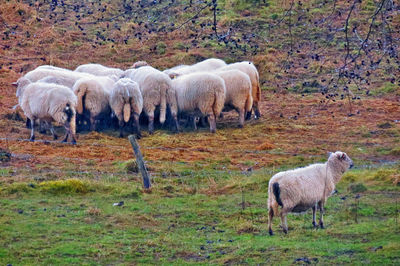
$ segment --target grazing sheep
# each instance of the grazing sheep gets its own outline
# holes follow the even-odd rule
[[[117,82],[114,85],[111,92],[110,99],[110,104],[111,108],[115,114],[119,121],[120,131],[120,137],[123,137],[123,127],[125,123],[129,122],[132,115],[135,122],[136,132],[139,139],[141,136],[139,122],[139,117],[142,111],[143,105],[143,99],[138,84],[130,79],[126,78],[122,78]]]
[[[40,65],[42,66],[38,66],[35,70],[40,69],[44,69],[57,70],[62,71],[67,70],[65,71],[70,71],[69,69],[58,67],[50,65]]]
[[[120,77],[124,74],[124,71],[118,68],[113,68],[104,66],[100,64],[85,64],[77,67],[74,71],[77,72],[88,73],[97,76],[108,76],[115,75],[119,78]]]
[[[250,112],[252,107],[253,102],[251,92],[251,83],[250,79],[248,75],[238,70],[229,70],[225,71],[219,71],[214,73],[222,78],[225,82],[226,90],[225,105],[224,110],[235,109],[239,114],[239,127],[243,127],[244,123],[245,113]]]
[[[34,130],[35,119],[39,119],[51,124],[52,121],[56,121],[65,127],[66,131],[66,135],[63,142],[67,141],[70,135],[72,138],[72,143],[76,144],[75,127],[75,107],[77,103],[77,98],[70,89],[64,86],[54,84],[38,82],[27,85],[22,96],[21,103],[21,107],[25,114],[31,120],[31,134],[30,138],[31,142],[35,139]],[[53,128],[51,128],[54,138],[57,138]]]
[[[74,84],[73,89],[74,92],[77,97],[77,105],[76,110],[79,115],[83,115],[84,118],[89,119],[90,125],[90,130],[97,130],[99,122],[105,117],[108,118],[111,110],[109,104],[109,98],[111,90],[115,83],[114,80],[107,77],[93,77],[87,77],[80,79]]]
[[[259,110],[259,103],[261,100],[261,89],[259,83],[259,74],[256,67],[255,67],[253,63],[246,61],[242,61],[244,62],[233,63],[218,69],[220,71],[228,70],[232,70],[234,69],[239,70],[247,74],[250,78],[252,86],[253,107],[255,119],[258,119],[261,115],[260,111]],[[251,111],[247,113],[246,119],[250,119],[251,117]]]
[[[311,208],[313,211],[313,226],[316,227],[316,212],[317,204],[320,211],[320,217],[319,224],[321,228],[324,228],[323,220],[324,206],[327,199],[335,189],[335,185],[339,182],[344,172],[353,166],[352,160],[343,152],[338,151],[329,155],[328,161],[324,163],[315,164],[305,167],[278,173],[270,179],[268,189],[268,203],[269,217],[268,221],[269,233],[271,236],[273,233],[271,226],[272,220],[274,215],[278,215],[278,207],[281,206],[280,214],[283,231],[287,233],[288,229],[286,217],[289,212],[303,212]]]
[[[64,69],[63,70],[46,68],[38,68],[36,69],[31,71],[27,73],[24,77],[32,82],[35,82],[47,77],[56,77],[65,82],[65,83],[61,85],[67,86],[73,84],[78,80],[82,78],[94,77],[95,76],[85,73],[75,72],[70,70]]]
[[[214,58],[210,58],[192,65],[187,65],[189,66],[183,65],[177,66],[173,68],[165,70],[164,73],[168,74],[171,78],[182,75],[198,72],[208,71],[212,71],[222,67],[226,66],[226,64],[223,60]]]
[[[154,113],[157,106],[160,108],[160,123],[163,124],[166,119],[166,109],[168,104],[175,122],[177,126],[177,109],[175,93],[171,87],[171,80],[169,76],[150,66],[143,66],[138,68],[126,70],[124,76],[129,78],[138,83],[143,97],[143,110],[149,119],[148,129],[151,135],[154,131]],[[179,131],[179,126],[175,128]]]
[[[52,76],[48,76],[44,78],[43,78],[37,81],[39,82],[52,83],[65,86],[71,89],[72,91],[72,88],[76,81],[73,79],[65,77]]]
[[[179,113],[182,113],[197,116],[207,116],[210,124],[210,132],[215,133],[216,131],[216,119],[220,114],[223,108],[225,99],[225,84],[223,79],[216,75],[205,72],[199,72],[180,76],[177,78],[172,80],[172,87],[175,89],[176,93],[178,109]]]
[[[131,68],[135,69],[143,66],[151,66],[145,61],[138,61],[134,63]]]

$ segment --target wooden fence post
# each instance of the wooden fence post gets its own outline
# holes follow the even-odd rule
[[[136,157],[136,161],[138,165],[138,167],[141,173],[143,181],[143,184],[145,189],[149,189],[151,186],[149,175],[146,168],[140,148],[138,144],[134,135],[129,135],[128,140],[129,138],[130,144],[131,144],[134,151],[134,153]]]

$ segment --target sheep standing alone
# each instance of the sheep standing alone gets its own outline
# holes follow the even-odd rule
[[[124,71],[118,68],[107,67],[100,64],[85,64],[77,67],[74,71],[74,72],[78,72],[87,73],[97,76],[107,76],[116,75],[117,77],[121,77],[124,73]]]
[[[219,71],[228,70],[232,70],[234,69],[239,70],[247,74],[249,77],[251,81],[252,86],[253,108],[256,120],[257,119],[261,116],[261,114],[259,110],[259,103],[261,100],[261,89],[259,83],[259,74],[256,67],[255,67],[253,63],[246,61],[242,61],[244,62],[239,62],[231,64],[228,65],[218,69]],[[251,112],[248,112],[246,118],[246,119],[250,119],[251,117]]]
[[[100,120],[106,117],[108,118],[111,110],[109,104],[109,98],[111,90],[115,83],[113,80],[107,77],[95,77],[94,76],[80,79],[74,84],[73,89],[78,101],[76,110],[78,114],[83,116],[85,119],[89,119],[90,125],[90,130],[97,130]]]
[[[77,98],[70,89],[64,86],[54,84],[38,82],[27,85],[22,96],[21,103],[21,107],[25,114],[31,120],[31,134],[30,138],[31,142],[35,139],[34,130],[35,119],[39,119],[51,123],[52,121],[56,121],[64,126],[66,130],[66,135],[63,142],[67,141],[70,135],[72,138],[72,143],[76,143],[75,130],[75,114],[76,116],[75,107],[77,103]],[[56,139],[56,136],[52,128],[52,132]]]
[[[223,60],[214,58],[210,58],[192,65],[180,65],[170,69],[164,70],[164,73],[168,74],[171,78],[173,78],[177,76],[184,75],[197,72],[210,71],[212,71],[222,67],[226,66],[226,64]]]
[[[321,228],[324,228],[323,221],[324,205],[327,199],[335,188],[335,186],[340,180],[344,172],[353,166],[352,160],[343,152],[338,151],[329,155],[327,163],[314,164],[307,167],[281,172],[275,175],[270,179],[268,189],[268,203],[269,217],[268,221],[269,233],[271,236],[273,233],[271,226],[272,220],[274,215],[278,215],[278,207],[281,206],[280,214],[283,230],[286,234],[288,229],[286,217],[289,212],[303,212],[311,208],[313,211],[313,226],[316,227],[316,209],[318,205],[320,212],[320,219],[319,224]]]
[[[251,92],[251,83],[250,79],[248,75],[238,70],[229,70],[225,71],[219,71],[214,73],[223,79],[225,83],[226,89],[225,105],[224,109],[228,110],[234,108],[239,114],[239,127],[243,127],[244,121],[245,113],[251,112],[253,102]]]
[[[160,108],[160,123],[163,124],[166,118],[166,114],[167,102],[169,106],[176,126],[177,126],[177,109],[175,92],[171,86],[171,80],[169,76],[150,66],[144,66],[134,69],[126,70],[124,76],[129,78],[138,83],[143,97],[143,111],[147,116],[149,121],[148,125],[148,129],[151,135],[154,131],[154,113],[157,106]]]
[[[110,104],[111,108],[115,114],[119,121],[120,131],[120,137],[124,136],[123,135],[123,127],[125,123],[129,122],[132,115],[135,122],[136,132],[138,137],[141,137],[139,121],[139,117],[142,111],[143,105],[143,100],[138,84],[130,79],[126,78],[123,78],[116,82],[112,89],[110,97]]]
[[[216,130],[216,119],[220,114],[223,108],[225,100],[225,84],[223,79],[216,75],[205,72],[196,73],[180,76],[172,80],[172,85],[176,92],[178,108],[179,113],[183,113],[196,116],[207,116],[210,124],[210,131],[215,134]]]

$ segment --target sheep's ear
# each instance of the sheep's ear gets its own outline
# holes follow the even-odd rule
[[[343,153],[339,154],[337,156],[339,160],[344,160],[346,157],[347,156]]]
[[[16,87],[18,86],[18,82],[13,82],[12,85]]]
[[[344,152],[341,157],[342,161],[343,160],[346,158],[346,154]]]
[[[332,152],[328,152],[328,154],[327,152],[328,158],[332,155]]]

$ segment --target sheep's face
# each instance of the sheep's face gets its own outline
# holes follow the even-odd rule
[[[340,168],[343,173],[350,168],[354,167],[353,166],[353,162],[347,154],[343,152],[339,151],[336,152],[331,154],[330,155],[328,161],[330,161],[334,162],[335,165]]]

